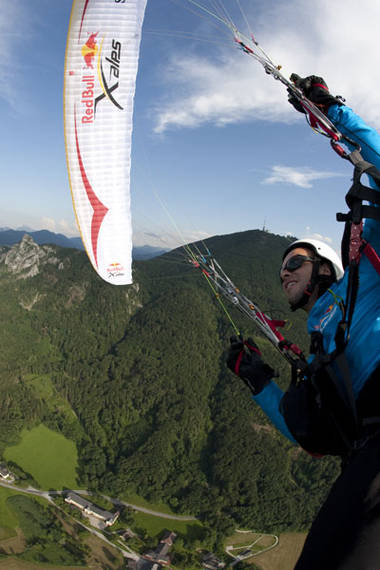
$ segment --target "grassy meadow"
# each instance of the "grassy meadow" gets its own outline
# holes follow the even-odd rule
[[[170,506],[162,502],[149,502],[142,497],[136,494],[129,493],[119,497],[127,502],[134,505],[152,510],[170,515],[178,515],[170,507]]]
[[[67,439],[62,435],[49,429],[42,424],[29,431],[24,430],[21,435],[21,441],[18,445],[9,447],[5,450],[4,455],[5,460],[14,462],[33,477],[44,490],[53,489],[76,488],[76,480],[77,452],[74,442]]]
[[[0,487],[0,541],[16,536],[16,529],[18,525],[18,520],[16,516],[13,512],[11,508],[7,505],[7,501],[8,497],[13,495],[16,493],[6,488]]]
[[[161,534],[165,530],[177,532],[185,535],[192,531],[196,527],[201,531],[202,527],[201,523],[197,521],[184,521],[168,519],[155,516],[140,512],[136,512],[133,514],[136,526],[145,529],[150,536],[155,537]]]

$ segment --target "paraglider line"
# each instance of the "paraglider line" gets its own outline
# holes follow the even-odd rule
[[[239,336],[240,332],[233,320],[229,312],[223,302],[221,297],[213,285],[208,275],[205,271],[202,271],[202,273],[214,294],[227,317],[237,336]]]

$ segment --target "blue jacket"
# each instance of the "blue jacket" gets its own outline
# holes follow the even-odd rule
[[[350,369],[355,399],[372,373],[380,363],[380,276],[365,255],[361,256],[359,268],[360,283],[350,333],[350,338],[345,351]],[[344,276],[339,282],[334,283],[328,291],[318,299],[309,314],[308,321],[308,332],[319,331],[323,334],[324,350],[328,353],[335,349],[335,335],[338,323],[341,319],[341,310],[337,301],[346,299],[348,275],[347,269]],[[329,117],[341,132],[360,144],[362,157],[380,170],[380,135],[370,127],[347,106],[332,105],[329,110]],[[285,436],[294,441],[279,410],[279,405],[283,395],[282,390],[272,381],[261,393],[253,398],[261,407],[274,424]],[[364,223],[363,236],[380,256],[380,222],[368,219]],[[380,191],[371,178],[369,182],[372,187]]]

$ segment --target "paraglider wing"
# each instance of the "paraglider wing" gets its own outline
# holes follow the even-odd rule
[[[142,25],[147,0],[74,0],[71,15],[67,42],[65,64],[64,113],[66,154],[73,204],[82,239],[91,263],[99,275],[109,283],[121,285],[132,283],[132,234],[130,210],[130,171],[133,104]]]

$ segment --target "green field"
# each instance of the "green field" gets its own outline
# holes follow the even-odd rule
[[[167,504],[163,503],[157,503],[149,502],[142,497],[136,494],[129,493],[121,496],[122,499],[129,503],[137,506],[142,507],[155,511],[171,515],[177,515]]]
[[[15,530],[18,526],[18,520],[13,512],[7,505],[7,498],[12,495],[16,494],[15,492],[2,487],[0,487],[0,541],[17,535]]]
[[[49,489],[76,488],[76,480],[77,452],[74,442],[67,439],[62,435],[49,429],[42,424],[37,427],[29,431],[24,430],[21,435],[22,437],[21,441],[18,445],[9,447],[4,451],[4,458],[17,464],[26,472],[30,474],[45,491]]]
[[[134,512],[134,517],[136,525],[146,530],[149,536],[155,537],[160,534],[165,530],[168,530],[181,533],[181,534],[185,535],[196,527],[200,530],[202,529],[201,523],[197,521],[180,521],[163,518],[139,512]]]

